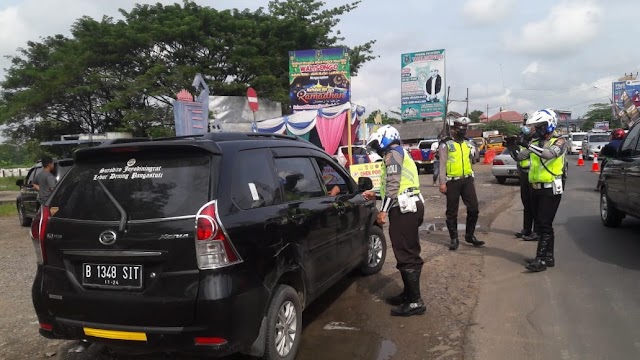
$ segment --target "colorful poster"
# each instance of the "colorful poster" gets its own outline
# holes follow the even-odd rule
[[[619,109],[623,109],[623,105],[622,94],[624,90],[625,85],[625,81],[617,81],[612,83],[612,98],[614,103],[617,107]]]
[[[360,177],[368,177],[372,179],[373,185],[373,191],[379,191],[381,185],[382,161],[379,161],[374,163],[358,164],[352,164],[349,168],[350,173],[353,179],[357,182]]]
[[[344,104],[350,101],[350,66],[347,48],[330,48],[332,49],[289,51],[289,67],[290,97],[293,111],[313,110],[326,107]]]
[[[419,120],[425,118],[429,119],[438,118],[443,118],[446,110],[445,53],[445,49],[401,54],[401,108],[402,120]]]

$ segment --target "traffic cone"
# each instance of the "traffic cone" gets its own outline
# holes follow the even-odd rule
[[[580,150],[579,153],[578,159],[577,166],[584,166],[584,162],[582,150]]]
[[[600,169],[598,161],[598,154],[596,153],[594,153],[594,155],[592,167],[591,172],[600,172]]]

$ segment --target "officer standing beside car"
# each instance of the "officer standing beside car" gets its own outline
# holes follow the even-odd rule
[[[440,163],[439,189],[441,193],[446,195],[447,202],[446,217],[446,223],[450,236],[451,241],[449,246],[449,250],[457,250],[459,245],[457,223],[457,217],[459,205],[459,201],[461,197],[467,209],[465,241],[477,247],[482,246],[485,242],[477,239],[474,234],[479,214],[479,208],[474,181],[474,174],[472,168],[472,150],[474,145],[465,137],[468,124],[472,121],[466,117],[461,117],[454,120],[448,120],[451,132],[451,137],[445,139],[439,149]]]
[[[380,194],[383,202],[376,221],[381,225],[386,224],[387,213],[389,217],[389,233],[394,253],[403,282],[404,288],[400,294],[387,298],[386,302],[397,307],[391,310],[391,316],[408,316],[425,314],[426,310],[420,291],[420,278],[423,261],[421,257],[421,247],[419,241],[419,226],[423,223],[424,211],[424,206],[420,188],[418,170],[412,158],[401,145],[399,133],[395,128],[389,125],[385,125],[372,134],[367,141],[367,146],[376,151],[385,161],[382,168]],[[366,200],[375,199],[375,193],[371,191],[364,191],[363,196]]]
[[[526,149],[521,151],[512,144],[510,151],[518,151],[517,160],[531,159],[531,165],[528,178],[532,188],[532,206],[535,219],[535,224],[539,239],[535,258],[525,258],[526,268],[533,272],[545,271],[549,267],[555,266],[554,250],[555,240],[553,222],[562,197],[563,185],[562,181],[567,143],[563,137],[554,137],[554,132],[557,125],[557,115],[552,109],[544,109],[536,112],[530,116],[526,123],[539,139],[530,143],[525,139],[519,144]]]
[[[45,202],[52,193],[56,185],[56,179],[53,173],[55,170],[55,166],[53,160],[50,156],[43,156],[41,160],[42,166],[42,171],[37,174],[34,180],[33,185],[38,192],[37,198],[38,208]]]

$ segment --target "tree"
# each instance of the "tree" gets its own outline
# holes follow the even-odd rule
[[[478,110],[474,110],[470,113],[469,114],[469,118],[474,122],[480,122],[480,117],[483,113],[483,111]]]
[[[374,124],[376,116],[379,114],[381,115],[383,125],[389,124],[393,125],[394,124],[398,124],[402,122],[399,118],[389,116],[387,112],[383,113],[382,112],[382,111],[378,109],[379,110],[375,110],[370,113],[365,121],[365,123],[369,123]]]
[[[589,109],[584,116],[585,120],[582,126],[583,129],[588,130],[593,128],[596,122],[604,121],[608,121],[612,126],[612,116],[611,105],[606,103],[597,103],[589,105]]]
[[[252,86],[265,98],[283,103],[286,111],[289,99],[288,54],[289,50],[335,47],[345,47],[340,31],[335,31],[341,16],[357,8],[360,1],[324,10],[324,1],[302,0],[271,1],[267,10],[261,8],[255,11],[234,9],[221,11],[186,0],[181,4],[165,5],[136,5],[130,11],[120,10],[123,20],[104,17],[99,21],[85,16],[73,23],[71,37],[54,35],[37,42],[30,42],[14,56],[6,77],[0,84],[0,124],[7,125],[6,135],[18,141],[29,139],[52,140],[65,133],[117,131],[129,131],[138,137],[164,132],[173,125],[172,104],[174,95],[183,88],[190,89],[192,78],[200,72],[208,82],[212,94],[244,96],[247,87]],[[373,40],[349,48],[352,74],[356,74],[363,64],[373,59]]]
[[[508,136],[516,135],[520,133],[520,128],[516,125],[507,122],[503,120],[496,120],[487,123],[482,126],[482,131],[490,131],[495,130],[499,131],[499,133],[503,135]]]

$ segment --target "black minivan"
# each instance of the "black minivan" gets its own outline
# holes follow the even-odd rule
[[[39,264],[31,295],[40,325],[40,333],[47,338],[78,339],[118,346],[136,346],[167,351],[206,351],[216,356],[239,352],[268,359],[294,359],[300,341],[303,308],[354,268],[367,275],[379,272],[385,260],[387,247],[383,231],[375,222],[377,212],[374,201],[365,201],[360,192],[371,187],[371,179],[361,178],[358,185],[327,153],[299,138],[273,134],[210,133],[206,135],[110,145],[80,150],[74,154],[75,164],[34,219],[31,230]],[[340,194],[329,195],[338,186]]]

